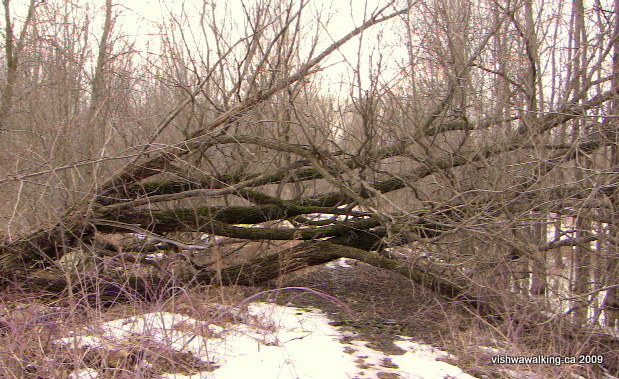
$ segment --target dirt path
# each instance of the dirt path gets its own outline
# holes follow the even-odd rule
[[[457,304],[446,304],[437,300],[434,295],[414,284],[400,275],[359,262],[348,260],[346,265],[321,266],[309,272],[279,281],[278,287],[296,286],[316,289],[335,297],[348,306],[348,310],[335,302],[311,293],[300,291],[280,291],[276,298],[276,303],[292,305],[299,307],[313,307],[321,309],[328,313],[333,320],[335,325],[343,327],[358,334],[358,338],[370,341],[373,348],[390,353],[400,350],[391,341],[399,335],[411,336],[418,341],[428,343],[440,348],[449,346],[451,341],[450,325],[454,322],[452,318]],[[460,328],[466,328],[464,321],[460,320]]]

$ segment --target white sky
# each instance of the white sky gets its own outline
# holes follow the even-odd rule
[[[113,0],[116,5],[114,10],[120,14],[118,21],[120,27],[127,35],[127,40],[135,39],[137,48],[144,48],[146,39],[151,41],[150,50],[157,49],[157,35],[160,31],[158,24],[168,20],[170,14],[179,14],[183,9],[189,19],[187,28],[194,28],[199,19],[199,10],[203,4],[216,4],[216,8],[223,14],[227,14],[229,18],[239,21],[243,18],[242,4],[253,4],[260,0]],[[325,20],[329,19],[330,23],[325,26],[324,40],[325,44],[342,36],[360,24],[367,10],[371,12],[390,0],[309,0],[308,13],[321,13]],[[397,65],[405,56],[406,51],[397,37],[397,21],[393,20],[364,32],[364,46],[361,50],[362,54],[361,61],[364,65],[361,71],[367,73],[370,53],[375,52],[377,34],[382,33],[381,45],[387,66],[382,69],[386,81],[397,72]],[[352,83],[351,67],[356,65],[355,60],[358,54],[357,40],[353,40],[340,49],[340,54],[334,54],[323,66],[330,65],[348,58],[350,64],[339,64],[322,74],[330,84],[322,83],[327,86],[323,89],[331,94],[338,92],[337,82]],[[105,0],[73,0],[76,5],[90,8],[89,12],[94,18],[91,26],[93,35],[92,41],[96,41],[100,32]],[[542,16],[547,18],[551,16],[554,8],[563,3],[563,11],[569,13],[571,4],[568,0],[561,1],[540,0],[533,2],[551,12]],[[11,5],[15,13],[23,17],[27,8],[28,0],[12,0]],[[543,80],[546,87],[549,81],[548,76],[556,74],[546,67],[546,61],[543,68]],[[541,27],[538,38],[551,37],[553,24],[548,23],[550,29],[543,34]],[[601,0],[604,9],[611,9],[610,0]],[[65,0],[46,0],[50,4],[62,4]],[[592,0],[588,0],[586,5],[589,10],[593,5]],[[565,16],[565,23],[569,22],[569,17]],[[17,27],[19,31],[19,17],[17,17]],[[273,4],[279,1],[287,2],[283,0],[273,0]],[[589,28],[594,33],[595,28]]]
[[[345,85],[354,81],[351,67],[357,64],[356,58],[361,50],[361,70],[367,72],[370,53],[377,56],[377,35],[382,34],[381,44],[386,64],[392,67],[385,67],[383,73],[388,72],[390,68],[395,72],[396,56],[401,58],[405,50],[396,51],[400,45],[392,31],[393,22],[391,21],[365,31],[363,37],[363,48],[359,50],[359,38],[354,39],[345,45],[324,62],[323,67],[328,65],[329,69],[322,73],[324,78],[323,89],[331,95],[341,91],[340,97],[346,97],[349,88]],[[198,31],[199,11],[203,4],[203,0],[174,0],[170,1],[154,0],[136,0],[124,3],[118,0],[119,6],[115,7],[121,14],[118,21],[123,29],[135,36],[138,46],[145,46],[145,40],[151,40],[151,50],[157,47],[154,36],[159,32],[160,23],[169,19],[171,14],[179,14],[184,11],[191,25],[185,26]],[[320,14],[326,31],[323,35],[323,42],[315,54],[335,40],[340,38],[361,24],[365,16],[385,4],[387,0],[351,0],[351,2],[334,0],[311,0],[305,14]],[[255,1],[241,0],[215,1],[217,10],[231,19],[241,21],[244,17],[241,4],[251,4]],[[361,85],[368,85],[367,81]]]

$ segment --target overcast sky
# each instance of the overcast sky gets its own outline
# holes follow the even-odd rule
[[[114,10],[117,15],[117,30],[122,30],[127,42],[135,42],[135,47],[144,54],[158,54],[161,25],[169,21],[172,15],[179,15],[184,11],[187,20],[183,24],[184,28],[196,30],[200,15],[199,11],[205,2],[210,6],[214,3],[217,11],[232,21],[239,22],[243,21],[242,4],[251,5],[257,0],[219,0],[215,1],[199,0],[114,0]],[[354,82],[352,72],[357,63],[357,56],[361,51],[361,72],[367,72],[370,53],[377,57],[376,43],[378,34],[382,36],[380,44],[384,62],[392,67],[383,67],[382,71],[386,78],[389,72],[395,73],[398,61],[404,57],[405,51],[393,31],[395,21],[391,20],[368,30],[363,34],[363,48],[359,50],[359,38],[353,39],[321,64],[329,69],[320,73],[321,79],[313,78],[313,80],[320,80],[321,88],[325,93],[346,97],[350,88],[348,84]],[[361,24],[366,17],[378,8],[383,6],[389,0],[310,0],[305,12],[306,17],[320,13],[323,24],[322,43],[318,46],[323,49]],[[91,18],[92,41],[98,41],[102,28],[105,0],[74,0]],[[11,5],[17,31],[21,20],[25,15],[29,0],[12,0]],[[62,4],[63,0],[46,0],[51,4]],[[366,81],[362,86],[368,85]]]
[[[377,35],[382,34],[381,44],[385,58],[386,64],[395,65],[397,61],[396,57],[402,57],[404,50],[392,31],[393,22],[389,22],[364,32],[363,40],[363,49],[359,50],[358,38],[350,42],[322,64],[330,68],[321,74],[329,84],[325,90],[332,95],[337,91],[348,91],[348,85],[341,89],[339,84],[352,82],[352,72],[351,65],[356,65],[357,56],[359,51],[363,54],[361,59],[362,65],[362,70],[367,70],[370,52],[377,56],[376,45]],[[134,0],[130,2],[124,2],[117,0],[117,7],[121,14],[119,20],[123,29],[134,35],[137,40],[143,43],[159,32],[159,25],[168,19],[171,14],[180,14],[183,10],[189,21],[185,28],[195,28],[199,19],[199,10],[203,5],[203,0]],[[321,13],[321,19],[328,23],[324,25],[326,32],[322,35],[323,39],[321,46],[324,48],[334,40],[340,38],[361,24],[366,16],[387,2],[386,0],[351,0],[351,2],[334,0],[310,0],[307,14]],[[241,21],[243,17],[241,3],[252,4],[253,0],[216,1],[216,10],[233,19]],[[105,1],[100,0],[99,5]],[[383,69],[388,72],[388,67]],[[347,95],[343,92],[341,96]],[[155,48],[156,44],[150,47]]]

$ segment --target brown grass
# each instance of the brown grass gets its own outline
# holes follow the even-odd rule
[[[209,286],[151,289],[163,294],[148,301],[138,299],[108,307],[82,302],[92,294],[80,292],[79,288],[61,298],[8,290],[0,299],[0,378],[25,378],[67,377],[73,371],[89,367],[95,369],[106,378],[150,377],[163,372],[188,374],[217,368],[191,355],[138,335],[123,341],[110,341],[105,347],[73,348],[52,342],[68,335],[72,331],[96,332],[99,324],[106,321],[157,311],[164,311],[183,314],[198,320],[222,326],[244,322],[268,330],[272,327],[248,316],[245,307],[249,301],[274,301],[280,304],[317,307],[330,313],[335,324],[352,331],[369,341],[371,347],[393,354],[403,353],[392,342],[401,335],[411,336],[414,340],[427,343],[454,354],[459,360],[451,362],[474,376],[503,377],[570,377],[574,374],[597,378],[601,372],[598,366],[572,365],[555,366],[549,365],[518,366],[514,365],[491,365],[490,360],[493,355],[502,354],[525,356],[544,355],[576,355],[583,352],[585,343],[560,337],[560,323],[544,325],[528,330],[511,321],[496,325],[478,317],[458,302],[446,302],[424,289],[416,286],[402,276],[358,262],[351,262],[351,268],[330,269],[321,266],[301,274],[282,278],[273,284],[273,289],[236,286],[221,287],[214,285]],[[198,326],[180,323],[175,326],[177,330],[194,332],[205,337],[212,336],[212,330]],[[498,349],[500,353],[481,350],[480,345]],[[260,253],[261,245],[254,245],[248,253]],[[299,287],[291,290],[277,290],[284,286]],[[176,282],[171,275],[169,283],[173,287]],[[519,314],[520,320],[527,314]]]

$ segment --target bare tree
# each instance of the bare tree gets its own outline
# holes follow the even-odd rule
[[[170,21],[161,27],[161,52],[148,56],[145,67],[135,68],[131,59],[123,60],[113,53],[115,48],[131,56],[132,46],[114,38],[113,2],[105,2],[105,19],[87,97],[72,99],[76,110],[57,114],[62,123],[84,113],[90,125],[100,125],[101,134],[92,134],[88,161],[75,160],[67,149],[65,159],[52,165],[15,172],[0,183],[9,185],[58,176],[62,173],[93,173],[96,162],[105,178],[47,224],[17,238],[8,238],[0,248],[0,272],[5,279],[60,293],[72,286],[57,262],[78,248],[93,253],[86,268],[106,277],[106,283],[122,280],[102,268],[104,260],[128,249],[98,242],[102,234],[142,235],[141,241],[132,240],[133,262],[144,263],[139,251],[152,251],[161,242],[172,252],[167,258],[185,266],[177,274],[185,283],[212,282],[249,284],[273,280],[286,273],[342,257],[352,258],[399,273],[447,298],[464,302],[491,321],[554,327],[561,321],[565,336],[593,321],[588,315],[603,305],[607,322],[616,321],[616,178],[617,20],[600,3],[588,10],[586,2],[481,1],[478,6],[459,0],[426,0],[400,7],[393,0],[366,12],[364,20],[346,35],[325,43],[324,20],[314,18],[306,1],[239,3],[243,17],[230,21],[219,6],[206,2],[189,11],[199,15],[196,27],[186,28],[195,20],[186,13],[170,14]],[[346,99],[327,92],[330,58],[357,37],[356,55],[342,58],[351,78]],[[147,283],[163,283],[167,270],[156,266],[145,279],[125,272],[138,293]],[[393,53],[387,43],[388,25],[397,25],[391,36],[406,50]],[[119,292],[110,285],[100,295],[114,300]],[[365,31],[380,29],[371,42]],[[55,62],[67,62],[48,52]]]
[[[15,86],[17,85],[18,69],[27,34],[33,20],[37,4],[36,0],[31,0],[28,6],[28,10],[19,35],[15,35],[14,28],[14,21],[12,18],[12,13],[10,7],[10,0],[3,0],[5,27],[5,45],[6,75],[0,103],[0,130],[5,129],[7,125],[7,118],[11,112],[14,99]]]

